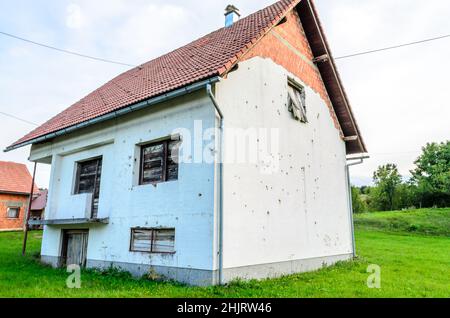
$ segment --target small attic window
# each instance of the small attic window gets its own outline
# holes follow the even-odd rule
[[[305,92],[304,88],[300,85],[290,80],[289,79],[288,88],[288,109],[293,115],[295,119],[303,123],[307,123],[308,121],[307,117],[306,100]]]

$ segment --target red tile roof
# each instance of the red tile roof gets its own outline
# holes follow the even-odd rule
[[[48,191],[47,189],[43,189],[45,190],[40,190],[36,197],[33,200],[31,206],[31,210],[35,211],[36,210],[41,210],[45,209],[47,201]]]
[[[14,143],[11,147],[22,144],[37,138],[112,112],[119,109],[174,90],[211,77],[223,75],[239,58],[248,49],[286,14],[293,7],[298,4],[301,0],[281,0],[270,6],[236,22],[233,26],[215,31],[191,43],[124,73],[110,81]]]
[[[31,188],[32,177],[29,172],[26,166],[22,164],[12,162],[8,162],[0,161],[0,193],[3,192],[11,193],[26,194],[30,192]],[[39,191],[37,186],[35,184],[34,188],[36,193]]]

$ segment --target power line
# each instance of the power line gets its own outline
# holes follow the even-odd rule
[[[338,57],[335,58],[335,60],[344,59],[363,55],[376,53],[382,51],[391,50],[404,47],[409,46],[420,44],[433,41],[439,40],[450,37],[450,34],[446,35],[440,36],[439,37],[431,38],[413,42],[398,45],[367,51],[356,53]]]
[[[1,31],[0,30],[0,34],[9,37],[22,41],[49,49],[68,54],[93,60],[108,63],[131,67],[135,67],[135,65],[101,58],[91,56],[55,47],[45,44],[34,41]],[[336,57],[335,60],[345,59],[363,55],[371,54],[383,51],[391,50],[400,48],[408,46],[416,45],[433,41],[439,40],[450,37],[450,34],[441,36],[422,40],[403,44],[388,47],[367,51]],[[4,112],[0,112],[0,114],[10,117],[35,126],[38,126],[38,124],[32,122],[10,114]],[[383,154],[374,154],[377,155],[385,155]]]
[[[39,125],[35,123],[22,118],[16,116],[11,114],[0,111],[0,115],[1,114],[8,117],[24,122],[31,125],[38,126],[39,126]]]
[[[1,31],[0,30],[0,34],[35,45],[54,50],[64,53],[93,60],[114,64],[131,67],[137,66],[127,63],[115,61],[97,57],[95,57],[59,48],[27,39],[22,37]],[[409,46],[416,45],[439,40],[450,37],[450,34],[441,36],[422,40],[388,47],[366,51],[351,54],[337,57],[336,56],[335,60],[345,59],[358,56],[376,53],[383,51],[391,50],[405,47]]]
[[[114,64],[131,67],[135,67],[136,66],[131,64],[100,58],[91,56],[59,48],[55,47],[45,44],[37,42],[27,39],[8,33],[0,31],[0,34],[19,40],[32,44],[57,51],[64,53],[69,54],[80,57],[87,58],[93,60]]]

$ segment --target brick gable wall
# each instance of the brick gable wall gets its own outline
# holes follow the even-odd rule
[[[250,50],[244,56],[241,61],[247,60],[257,56],[268,58],[280,65],[299,78],[308,86],[320,95],[327,105],[335,126],[343,138],[343,134],[321,76],[319,70],[313,62],[313,55],[301,23],[299,16],[295,10],[291,10],[287,15],[287,21],[275,27]]]

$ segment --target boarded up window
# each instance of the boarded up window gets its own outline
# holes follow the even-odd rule
[[[102,162],[102,158],[97,158],[92,160],[81,162],[78,163],[77,172],[77,177],[75,189],[75,194],[89,193],[93,193],[93,198],[92,217],[95,218],[97,217],[99,198],[101,178]]]
[[[289,92],[288,93],[289,98],[288,102],[289,110],[293,114],[294,118],[298,120],[303,123],[308,123],[307,116],[306,101],[304,89],[296,85],[289,83],[288,88]]]
[[[9,207],[7,210],[7,217],[10,218],[19,218],[20,210],[20,208],[16,207]]]
[[[175,248],[174,244],[175,242],[175,229],[145,229],[135,228],[131,230],[131,239],[130,250],[136,252],[159,253],[175,253]]]
[[[178,153],[179,141],[168,140],[160,142],[142,146],[141,151],[140,183],[141,185],[177,180],[178,178]]]

